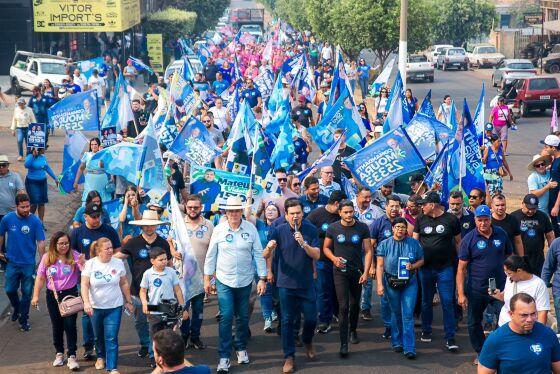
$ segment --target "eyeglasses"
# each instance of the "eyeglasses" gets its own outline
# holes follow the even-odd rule
[[[322,173],[329,175],[334,173],[331,171],[325,171],[323,172]]]
[[[393,227],[397,230],[406,230],[407,228],[406,226],[402,225],[397,225]]]
[[[201,208],[201,206],[186,206],[186,209],[189,210],[197,210]]]
[[[469,195],[469,199],[478,199],[481,198],[477,195]]]
[[[544,163],[538,163],[540,164],[535,164],[534,167],[538,168],[546,166],[546,164]]]
[[[293,187],[300,186],[301,186],[301,183],[297,182],[292,184]]]
[[[287,178],[277,178],[278,182],[287,182]]]
[[[208,120],[204,120],[201,122],[205,123],[209,123],[212,121]]]
[[[4,164],[0,164],[0,168],[6,168],[10,165],[6,163]]]
[[[58,246],[64,247],[65,246],[70,246],[70,243],[68,242],[58,242],[57,245]]]

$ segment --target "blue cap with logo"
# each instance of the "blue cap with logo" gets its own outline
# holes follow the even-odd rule
[[[475,211],[475,217],[489,217],[491,216],[491,212],[490,208],[486,205],[481,205],[477,207]]]

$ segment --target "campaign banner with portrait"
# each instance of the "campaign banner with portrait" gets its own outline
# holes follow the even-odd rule
[[[27,146],[30,148],[45,148],[46,142],[46,124],[42,123],[30,123],[28,127],[27,138]]]
[[[190,178],[191,183],[190,188],[190,193],[200,195],[203,206],[203,211],[208,212],[212,211],[217,212],[219,206],[225,204],[228,197],[236,196],[240,198],[242,202],[246,202],[250,184],[250,176],[211,168],[207,168],[195,165],[191,165]],[[263,187],[257,184],[252,184],[253,202],[252,208],[255,212],[259,206],[263,196]]]
[[[68,96],[58,102],[48,109],[49,122],[56,128],[67,130],[96,131],[99,129],[98,100],[96,90],[91,90],[79,93]]]
[[[169,150],[177,155],[184,160],[192,164],[200,165],[204,165],[212,161],[221,151],[217,146],[205,126],[194,117],[190,117],[181,131],[176,137],[169,148]]]
[[[117,134],[116,127],[112,126],[114,127],[109,127],[105,128],[100,131],[100,136],[101,144],[103,148],[106,148],[113,145],[117,143]]]

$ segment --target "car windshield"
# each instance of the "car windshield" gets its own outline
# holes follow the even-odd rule
[[[409,62],[425,62],[427,61],[427,57],[423,55],[419,55],[421,56],[410,56],[409,58]]]
[[[509,69],[522,70],[527,70],[534,69],[534,67],[532,63],[518,62],[516,63],[511,63],[507,65],[508,70]]]
[[[41,62],[41,70],[43,74],[65,75],[67,75],[66,70],[65,64],[61,63],[60,63]]]
[[[478,53],[482,54],[486,54],[495,53],[497,52],[496,48],[493,46],[487,46],[483,47],[479,47],[478,49]]]
[[[543,78],[539,79],[532,79],[529,84],[529,90],[538,90],[557,89],[558,87],[558,83],[556,79],[554,78]]]
[[[466,54],[464,53],[466,52],[462,49],[449,49],[447,53],[450,56],[458,56]]]
[[[243,25],[241,28],[242,31],[249,32],[251,31],[256,32],[254,31],[259,32],[261,31],[260,26],[256,25]]]

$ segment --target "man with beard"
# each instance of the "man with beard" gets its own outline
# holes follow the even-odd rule
[[[461,238],[462,238],[475,227],[474,218],[474,214],[463,206],[463,194],[459,191],[453,191],[449,197],[449,207],[448,212],[456,216],[461,226]]]
[[[354,203],[355,209],[355,216],[359,221],[364,223],[369,226],[374,220],[383,216],[384,212],[378,206],[371,204],[372,198],[371,190],[366,187],[362,186],[358,189]]]
[[[507,213],[506,212],[506,197],[502,194],[496,194],[491,198],[492,206],[492,224],[501,228],[505,231],[514,248],[514,254],[521,256],[524,256],[524,248],[522,240],[519,221],[513,216]]]
[[[320,194],[320,190],[319,181],[316,177],[309,177],[304,180],[305,193],[304,196],[300,197],[300,202],[302,203],[303,207],[304,218],[308,216],[311,211],[319,207],[321,207],[327,204],[328,198],[324,195]]]

